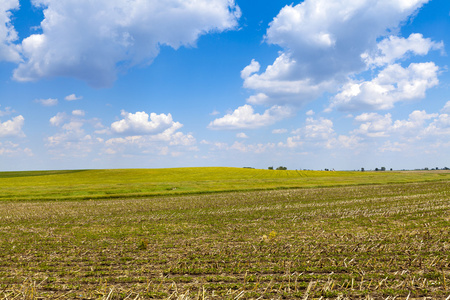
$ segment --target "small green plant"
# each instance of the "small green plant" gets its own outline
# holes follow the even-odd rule
[[[277,232],[273,230],[267,235],[264,234],[261,238],[261,241],[264,242],[269,242],[273,241],[276,237],[277,236]]]
[[[138,250],[147,250],[148,246],[148,240],[144,239],[142,240],[141,240],[137,247]]]

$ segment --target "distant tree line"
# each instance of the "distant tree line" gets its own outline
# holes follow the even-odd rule
[[[275,169],[277,170],[287,170],[287,168],[288,167],[280,166]],[[271,166],[267,168],[270,170],[274,170],[274,168],[275,167]]]
[[[417,170],[423,170],[427,171],[430,170],[450,170],[450,168],[446,167],[440,169],[439,167],[428,169],[430,168],[426,167],[422,169],[414,169]],[[384,167],[380,167],[382,168],[375,168],[374,171],[386,171],[386,168]],[[361,168],[361,172],[364,172],[365,170],[365,168]],[[392,167],[391,169],[390,167],[390,171],[393,171]],[[406,169],[402,169],[402,171],[406,171]],[[325,170],[327,170],[326,168]]]
[[[420,169],[414,169],[417,170],[450,170],[450,168],[446,167],[441,168],[437,167],[429,169],[427,166],[426,168]],[[379,168],[377,167],[373,170],[376,171],[386,171],[386,167],[381,167]],[[276,170],[287,170],[287,167],[281,166],[280,166],[275,169]],[[325,168],[324,171],[334,171],[336,170],[332,169]],[[269,166],[268,169],[270,170],[274,170],[274,168],[273,166]],[[362,172],[366,171],[365,170],[365,168],[363,167],[359,170]],[[393,167],[388,170],[393,171]],[[402,169],[402,171],[406,171],[406,169]],[[251,167],[243,167],[246,168],[253,168]],[[306,170],[305,168],[304,170]]]

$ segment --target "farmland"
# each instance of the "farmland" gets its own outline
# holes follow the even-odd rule
[[[70,200],[132,198],[165,195],[177,195],[222,192],[315,187],[396,183],[417,182],[443,180],[450,180],[450,171],[409,172],[360,172],[304,171],[290,170],[286,171],[231,168],[176,168],[174,169],[127,169],[105,170],[45,171],[19,172],[0,172],[0,201]]]
[[[151,170],[104,170],[33,172],[0,172],[0,299],[280,299],[284,298],[313,299],[446,299],[450,294],[450,172],[345,172],[277,171],[222,168]]]

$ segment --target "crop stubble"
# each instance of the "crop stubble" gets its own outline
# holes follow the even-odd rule
[[[156,298],[187,299],[276,299],[287,298],[392,299],[421,298],[446,299],[450,294],[450,181],[282,190],[126,199],[101,200],[6,202],[0,203],[0,297],[4,299],[138,299]]]

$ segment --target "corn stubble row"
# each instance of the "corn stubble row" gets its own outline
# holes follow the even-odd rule
[[[322,188],[164,197],[86,201],[0,203],[0,299],[293,299],[450,299],[450,181],[420,183]]]

